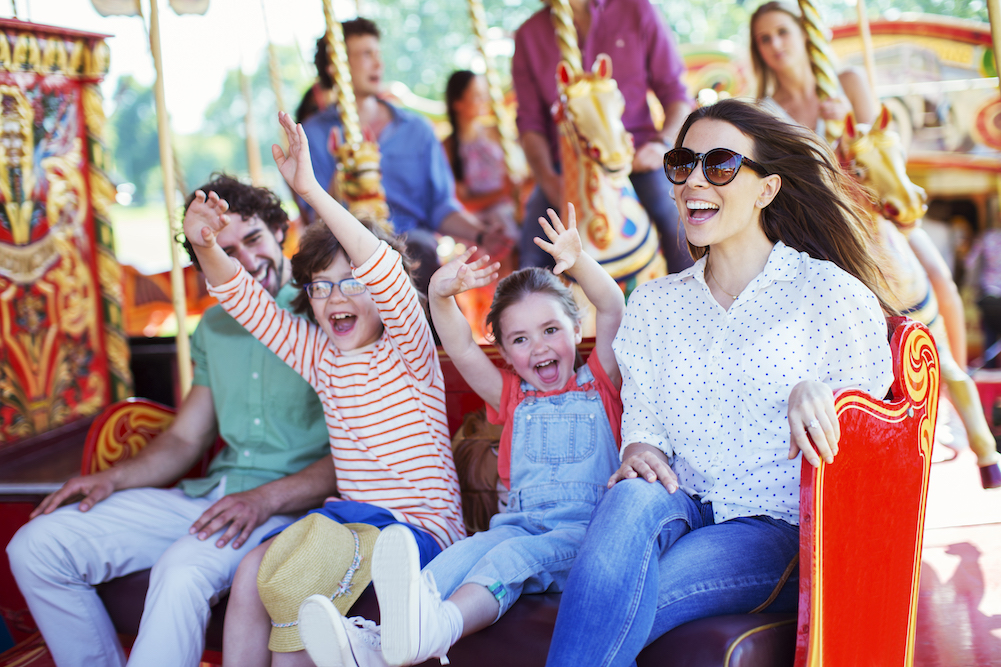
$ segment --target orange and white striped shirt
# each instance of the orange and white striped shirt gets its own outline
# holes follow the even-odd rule
[[[373,504],[391,511],[397,519],[426,529],[444,548],[465,536],[458,480],[451,452],[445,405],[444,381],[431,330],[414,289],[396,251],[383,242],[366,263],[352,270],[355,277],[367,286],[386,329],[378,341],[349,355],[342,354],[315,323],[277,307],[272,297],[241,268],[234,279],[209,291],[235,319],[314,386],[323,404],[339,492],[344,499]]]

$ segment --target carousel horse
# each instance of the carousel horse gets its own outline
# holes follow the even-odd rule
[[[892,117],[884,106],[873,126],[868,132],[856,123],[853,115],[849,113],[845,125],[845,132],[835,148],[841,163],[864,185],[871,189],[877,197],[877,210],[873,212],[876,236],[883,254],[888,263],[883,269],[890,288],[903,307],[903,314],[927,325],[936,342],[943,377],[967,431],[971,448],[977,454],[983,488],[1001,488],[1001,470],[998,465],[1001,460],[994,438],[986,421],[975,384],[966,372],[956,362],[949,347],[945,324],[938,311],[938,303],[927,274],[905,237],[927,210],[925,191],[911,182],[906,174],[904,155],[897,133],[886,130]]]
[[[566,61],[560,61],[556,73],[560,99],[554,107],[554,118],[559,129],[559,144],[565,198],[575,205],[583,250],[597,260],[620,285],[627,297],[636,286],[654,278],[666,275],[666,264],[660,251],[658,233],[638,199],[629,178],[634,152],[631,134],[626,131],[621,119],[624,108],[624,99],[612,75],[612,60],[605,54],[599,54],[590,73],[577,74]],[[565,220],[566,209],[560,213]]]

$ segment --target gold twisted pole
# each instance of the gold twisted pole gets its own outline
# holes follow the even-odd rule
[[[508,111],[505,106],[496,68],[487,50],[487,26],[484,9],[481,0],[468,0],[472,25],[478,48],[485,62],[485,74],[491,102],[491,108],[497,120],[506,169],[512,180],[519,181],[523,175],[524,161],[520,159],[516,135],[512,128]]]
[[[563,60],[567,62],[574,73],[578,75],[583,73],[582,59],[577,39],[577,31],[573,21],[573,13],[567,0],[551,0],[551,19],[555,29],[558,46]]]
[[[279,63],[276,50],[270,36],[266,9],[264,0],[261,0],[261,8],[266,36],[268,55],[268,59],[269,81],[275,96],[277,111],[282,112],[286,110],[283,99],[282,90],[282,82],[279,69]],[[286,135],[282,131],[279,135],[283,148],[287,151],[288,145]]]
[[[326,26],[325,37],[328,57],[333,65],[332,77],[337,90],[337,100],[340,110],[344,133],[344,143],[349,144],[357,144],[362,142],[363,138],[347,58],[345,42],[341,25],[334,17],[332,0],[323,0],[323,10]]]
[[[381,178],[381,156],[377,142],[364,140],[351,78],[342,26],[335,18],[331,0],[323,0],[323,8],[326,25],[326,42],[328,59],[332,67],[343,130],[343,143],[337,147],[337,171],[335,176],[337,195],[345,201],[350,212],[357,217],[370,219],[390,231],[389,211]]]
[[[799,6],[803,16],[805,29],[807,36],[807,47],[811,63],[811,68],[815,76],[818,97],[823,100],[839,97],[839,86],[837,74],[834,65],[834,56],[826,37],[819,13],[812,0],[799,0]],[[825,121],[825,135],[830,142],[840,137],[844,129],[843,121]]]

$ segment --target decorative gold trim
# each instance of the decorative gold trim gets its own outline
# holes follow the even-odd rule
[[[175,415],[158,408],[141,405],[131,404],[107,421],[99,431],[94,454],[88,473],[91,474],[108,469],[118,462],[133,456],[144,447],[158,434],[164,431],[175,420]]]
[[[779,621],[756,627],[746,631],[740,635],[728,646],[723,659],[723,667],[730,667],[730,661],[735,650],[740,643],[749,637],[760,632],[778,627],[796,623],[795,619],[787,619],[789,620]]]
[[[30,239],[30,223],[34,203],[31,198],[35,180],[33,172],[34,144],[33,124],[34,120],[34,109],[21,90],[15,86],[0,86],[0,111],[2,122],[0,129],[0,189],[15,245],[26,245]],[[21,192],[14,193],[11,182],[11,173],[12,168],[21,168]],[[8,112],[5,98],[13,98],[12,108]]]

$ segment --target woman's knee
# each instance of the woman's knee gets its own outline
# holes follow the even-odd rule
[[[690,499],[682,492],[669,493],[659,482],[652,483],[640,478],[618,481],[604,496],[598,506],[598,512],[614,511],[623,522],[648,516],[653,511],[659,513],[682,507]]]

